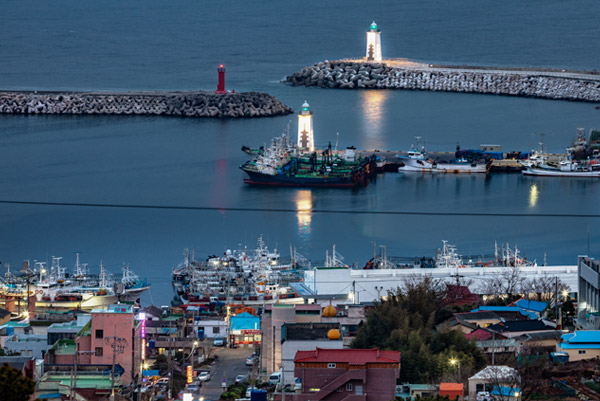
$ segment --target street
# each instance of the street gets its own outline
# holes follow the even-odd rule
[[[223,391],[222,384],[222,379],[226,379],[227,386],[234,384],[236,375],[250,375],[253,367],[244,365],[247,358],[254,352],[254,348],[236,348],[238,349],[214,347],[213,354],[219,357],[215,364],[211,369],[211,380],[202,384],[201,391],[201,395],[207,401],[218,400]]]

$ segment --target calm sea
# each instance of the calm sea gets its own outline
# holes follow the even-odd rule
[[[381,27],[384,57],[402,57],[427,62],[590,69],[600,67],[599,7],[596,1],[563,2],[433,1],[336,1],[330,2],[160,1],[40,2],[5,1],[0,18],[0,89],[91,90],[216,89],[216,65],[225,63],[228,89],[269,92],[296,110],[306,99],[314,112],[316,143],[323,147],[340,133],[340,144],[365,149],[408,150],[415,136],[422,136],[431,150],[452,151],[457,144],[470,149],[485,143],[501,144],[505,150],[531,150],[543,138],[547,150],[561,153],[575,135],[577,127],[600,128],[600,111],[591,104],[479,95],[399,91],[350,91],[292,87],[279,83],[287,75],[319,60],[364,56],[365,31],[374,19]],[[600,182],[576,179],[528,178],[517,175],[471,177],[386,174],[367,188],[351,191],[245,187],[239,165],[246,161],[241,145],[259,146],[282,132],[290,120],[292,132],[296,129],[295,117],[226,121],[136,117],[0,116],[0,199],[10,200],[199,206],[372,211],[430,211],[498,213],[600,213]],[[26,259],[43,261],[63,255],[63,264],[73,266],[75,250],[95,270],[101,261],[116,274],[125,262],[154,285],[143,301],[166,305],[171,299],[170,268],[182,259],[183,248],[192,248],[199,258],[243,245],[253,247],[259,234],[286,255],[291,244],[311,260],[321,260],[333,243],[349,263],[365,263],[372,253],[373,242],[387,246],[387,255],[432,255],[445,239],[456,245],[464,255],[493,251],[494,241],[515,243],[528,258],[555,264],[575,264],[578,254],[600,253],[600,219],[570,218],[385,216],[357,214],[281,213],[98,209],[65,207],[0,205],[0,273]]]

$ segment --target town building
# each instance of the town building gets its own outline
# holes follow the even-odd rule
[[[37,359],[42,359],[47,349],[47,336],[42,334],[23,334],[19,335],[15,334],[4,342],[4,348],[13,354],[17,354],[23,356],[33,357]]]
[[[79,355],[79,364],[104,365],[112,365],[114,351],[116,363],[120,365],[124,370],[121,380],[124,385],[137,382],[141,373],[141,340],[142,322],[135,320],[132,305],[118,305],[111,305],[106,309],[98,309],[92,310],[90,323],[84,327],[75,339],[77,350],[86,353]]]
[[[9,321],[10,321],[11,317],[11,313],[8,311],[4,309],[0,308],[0,327]]]
[[[91,319],[91,314],[81,314],[77,315],[76,319],[68,322],[54,323],[49,326],[47,330],[47,344],[50,346],[54,345],[58,340],[63,339],[70,339],[74,340],[76,336],[81,330]]]
[[[557,347],[557,352],[565,352],[569,354],[569,362],[600,357],[600,330],[587,330],[585,331],[575,331],[575,332],[562,335],[562,342]]]
[[[317,348],[326,349],[342,349],[344,345],[339,323],[284,323],[281,328],[281,358],[282,384],[294,383],[294,360],[298,351],[306,351],[313,350]]]
[[[234,316],[229,319],[229,343],[241,346],[247,346],[252,347],[260,344],[261,341],[260,320],[261,319],[246,312],[243,312]]]
[[[309,303],[325,299],[335,299],[340,303],[349,303],[372,302],[380,299],[381,295],[403,286],[407,279],[413,276],[430,276],[434,279],[451,280],[456,273],[456,269],[443,267],[432,269],[423,268],[403,269],[351,269],[343,267],[336,268],[326,267],[318,267],[305,271],[303,281],[291,284],[291,288]],[[564,283],[569,291],[573,292],[577,291],[578,281],[577,266],[573,265],[546,266],[542,269],[536,266],[519,267],[520,280],[533,280],[549,276],[557,276],[560,281]],[[477,294],[485,294],[487,287],[487,283],[501,275],[505,267],[469,267],[459,271],[466,281],[470,282],[469,286],[470,291]]]
[[[596,330],[600,329],[600,261],[584,256],[578,256],[578,281],[579,286],[578,297],[578,306],[577,317],[575,320],[575,325],[578,329],[589,330]]]
[[[458,400],[462,401],[464,398],[464,383],[440,383],[439,391],[439,395],[442,397],[447,396],[451,400]]]
[[[295,366],[294,376],[301,379],[301,389],[299,393],[285,395],[289,401],[340,401],[345,399],[355,401],[387,401],[395,399],[396,380],[399,376],[400,360],[400,353],[396,351],[382,351],[378,349],[324,349],[319,348],[309,351],[297,351],[294,361]]]
[[[495,365],[486,367],[468,379],[468,394],[469,400],[476,400],[478,392],[486,392],[495,397],[491,399],[500,399],[508,401],[516,401],[520,399],[520,377],[515,369],[504,365]]]

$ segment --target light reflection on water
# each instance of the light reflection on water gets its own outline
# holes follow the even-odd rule
[[[530,186],[529,197],[529,206],[534,208],[537,204],[538,200],[538,188],[536,183],[534,183]]]
[[[295,200],[297,212],[296,214],[298,223],[298,234],[302,242],[306,242],[310,241],[312,214],[313,201],[312,203],[312,194],[311,190],[298,190],[295,196]]]
[[[371,147],[378,149],[383,149],[389,145],[384,138],[383,122],[386,111],[386,100],[389,95],[389,91],[377,90],[365,90],[360,92],[362,115],[362,133],[366,138],[366,142]]]

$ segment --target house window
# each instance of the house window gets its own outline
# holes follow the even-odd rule
[[[220,331],[219,327],[213,327],[213,334],[219,334],[220,332]]]
[[[330,368],[336,368],[336,363],[328,363],[327,367]]]
[[[337,390],[337,392],[343,392],[343,387],[339,387]]]
[[[579,354],[586,354],[586,350],[579,350]]]
[[[358,395],[363,395],[363,386],[361,385],[357,385],[355,388],[355,394]]]
[[[100,339],[102,339],[104,337],[103,334],[103,329],[97,329],[95,332],[95,338]]]
[[[353,387],[352,383],[347,383],[346,386],[346,391],[352,391]]]
[[[101,347],[96,347],[95,350],[95,356],[101,357],[102,355],[103,357],[103,348]]]

